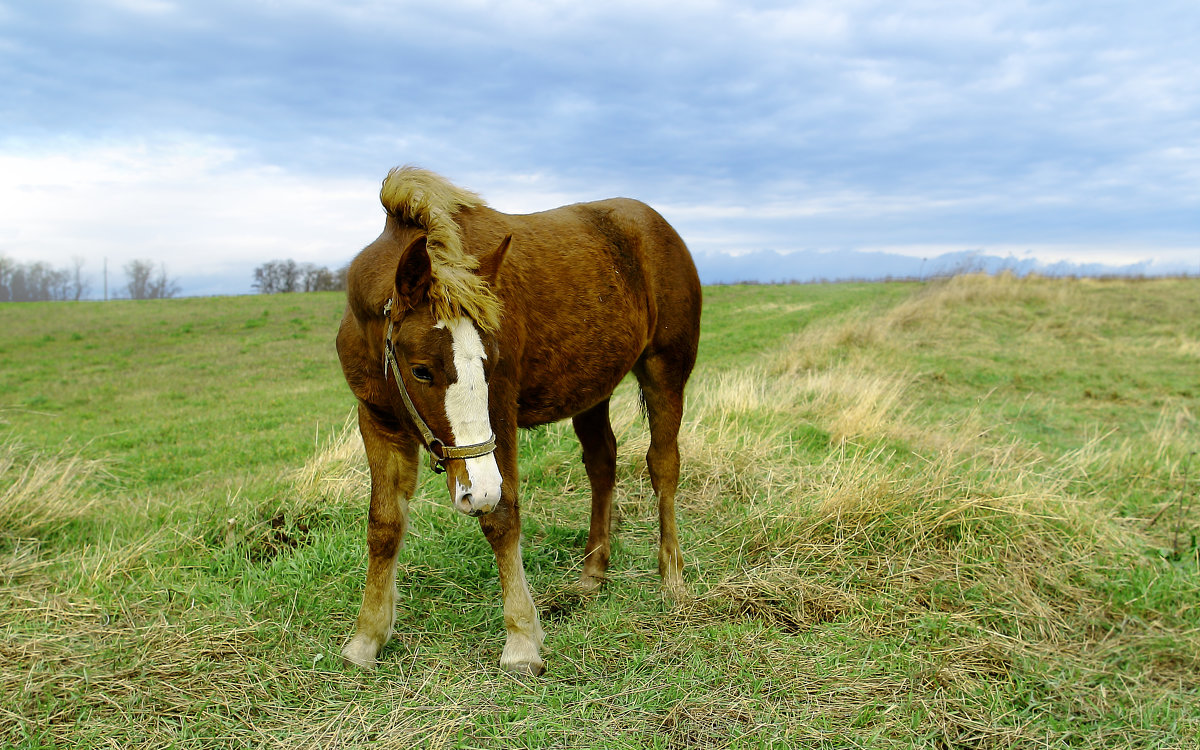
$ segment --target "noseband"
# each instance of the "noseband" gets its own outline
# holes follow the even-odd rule
[[[462,446],[449,445],[434,436],[432,432],[417,410],[407,390],[399,369],[392,342],[393,322],[390,315],[393,301],[390,297],[385,305],[383,312],[388,319],[388,325],[384,343],[384,380],[387,381],[389,368],[394,376],[403,401],[412,420],[420,432],[429,456],[429,467],[436,473],[443,473],[445,469],[445,462],[455,459],[475,458],[490,454],[495,451],[496,443],[494,432],[485,442]]]

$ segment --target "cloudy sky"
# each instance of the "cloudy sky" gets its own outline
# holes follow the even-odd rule
[[[78,256],[97,277],[105,257],[111,273],[135,257],[165,262],[186,293],[249,292],[253,267],[277,257],[338,267],[376,236],[382,224],[377,185],[391,165],[413,163],[442,173],[508,212],[534,211],[576,201],[626,194],[650,202],[676,225],[697,255],[858,250],[920,256],[965,250],[1027,258],[1118,263],[1147,261],[1200,271],[1200,5],[1193,0],[925,1],[675,2],[288,0],[0,0],[0,255],[67,265]]]

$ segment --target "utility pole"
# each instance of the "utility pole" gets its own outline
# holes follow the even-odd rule
[[[107,301],[108,299],[108,288],[107,265],[107,257],[104,257],[103,271],[104,285],[104,300]]]

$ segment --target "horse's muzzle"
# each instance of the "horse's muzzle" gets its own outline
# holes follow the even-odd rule
[[[502,481],[494,457],[490,454],[482,457],[465,459],[460,463],[456,461],[449,463],[447,474],[447,487],[450,492],[455,509],[468,516],[477,517],[494,511],[500,503]]]
[[[473,505],[474,497],[468,493],[457,499],[455,503],[456,509],[468,516],[473,517],[478,517],[491,512],[495,507],[494,505],[486,507]]]

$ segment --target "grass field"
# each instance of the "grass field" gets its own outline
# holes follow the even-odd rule
[[[1194,748],[1200,745],[1200,280],[1061,280],[967,275],[925,283],[715,287],[706,290],[701,358],[689,390],[682,440],[681,533],[691,598],[665,604],[656,577],[656,511],[643,460],[649,439],[628,383],[613,401],[620,456],[612,580],[591,600],[571,594],[586,537],[587,483],[569,424],[522,434],[525,566],[548,632],[545,677],[516,679],[497,669],[504,633],[494,560],[476,522],[451,511],[442,484],[424,473],[400,561],[397,634],[370,675],[342,667],[337,655],[357,614],[365,562],[366,475],[332,341],[344,302],[337,294],[0,306],[0,746],[25,748],[424,747],[717,748],[721,747]]]

